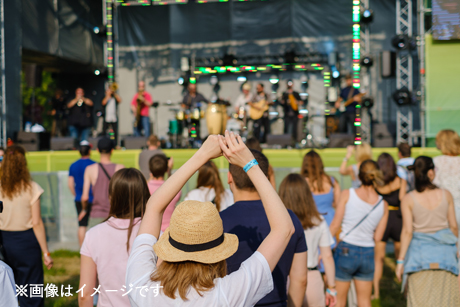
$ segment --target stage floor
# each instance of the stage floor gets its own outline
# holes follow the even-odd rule
[[[28,152],[27,158],[29,169],[33,172],[49,172],[64,171],[68,170],[71,164],[79,158],[79,153],[76,151],[52,151],[48,152]],[[304,155],[311,149],[265,149],[264,153],[268,158],[272,166],[276,168],[300,168]],[[330,148],[316,150],[321,156],[326,167],[339,167],[346,153],[346,148]],[[115,150],[113,154],[113,162],[125,165],[125,167],[138,167],[138,156],[141,150]],[[164,151],[168,157],[173,157],[175,162],[173,167],[176,169],[186,162],[194,153],[196,149],[171,149]],[[433,157],[442,154],[435,148],[413,148],[412,153],[413,157],[424,155]],[[381,152],[387,152],[397,159],[397,148],[373,148],[373,155],[375,160]],[[227,168],[229,163],[222,157],[214,160],[219,168]],[[93,150],[91,156],[95,161],[99,161],[99,155],[97,151]],[[349,163],[354,163],[352,158]]]

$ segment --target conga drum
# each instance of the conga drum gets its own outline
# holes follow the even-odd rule
[[[206,112],[206,121],[208,129],[208,134],[224,134],[225,132],[227,121],[227,113],[225,105],[215,104],[210,103],[208,106]]]

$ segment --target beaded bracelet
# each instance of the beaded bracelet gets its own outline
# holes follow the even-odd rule
[[[247,173],[253,166],[258,165],[258,163],[256,159],[254,159],[252,160],[246,164],[243,168],[243,170]]]

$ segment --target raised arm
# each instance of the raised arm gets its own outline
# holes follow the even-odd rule
[[[340,228],[345,213],[346,203],[348,202],[349,196],[349,190],[345,190],[341,193],[340,197],[333,220],[330,225],[330,231],[332,236],[335,237]]]
[[[400,240],[401,240],[401,244],[398,261],[404,261],[408,248],[412,239],[413,233],[413,215],[412,211],[413,207],[413,200],[409,193],[403,199],[401,203],[401,210],[403,221],[403,225]],[[402,276],[404,268],[403,263],[397,264],[395,272],[398,280],[401,281]]]
[[[342,162],[340,166],[339,173],[342,175],[352,175],[353,173],[352,167],[351,166],[347,166],[348,162],[352,155],[353,154],[354,146],[350,145],[351,146],[347,146],[347,152],[345,157]]]
[[[221,156],[222,152],[218,140],[218,136],[214,135],[210,135],[200,149],[180,168],[167,180],[160,187],[150,198],[146,207],[146,211],[142,220],[138,234],[150,234],[158,238],[160,233],[163,213],[165,209],[194,173],[205,163],[209,160]]]
[[[289,241],[295,230],[292,220],[286,208],[271,184],[258,165],[251,168],[247,173],[254,185],[261,198],[270,226],[270,232],[258,248],[258,250],[266,259],[272,272],[283,253]],[[236,136],[232,133],[226,131],[225,135],[225,139],[219,135],[219,141],[224,155],[230,163],[243,168],[246,164],[254,159],[254,156],[244,143],[240,136]]]

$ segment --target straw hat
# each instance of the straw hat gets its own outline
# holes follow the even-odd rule
[[[184,201],[175,208],[170,221],[170,225],[165,231],[158,241],[153,247],[156,254],[163,260],[170,262],[192,261],[209,264],[219,262],[226,259],[235,253],[238,248],[238,239],[236,235],[232,234],[224,234],[222,221],[215,205],[210,202],[190,201]]]
[[[247,91],[251,90],[251,85],[248,83],[244,83],[242,87],[243,90],[249,90]]]

